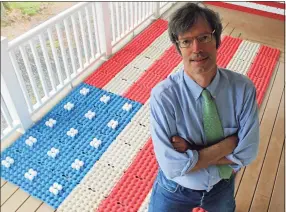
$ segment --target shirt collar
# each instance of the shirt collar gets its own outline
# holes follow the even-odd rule
[[[216,98],[218,92],[217,88],[218,89],[219,82],[221,77],[220,71],[217,67],[217,71],[216,75],[211,83],[207,88],[207,89],[211,94],[213,98]]]
[[[204,89],[200,86],[192,79],[187,75],[185,71],[183,71],[183,78],[186,85],[192,93],[196,101],[199,98],[203,90]],[[220,71],[221,70],[217,69],[217,72],[213,80],[210,85],[206,88],[211,94],[213,98],[216,98],[217,90],[219,84],[220,78]]]

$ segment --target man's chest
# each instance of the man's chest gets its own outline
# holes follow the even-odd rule
[[[205,139],[203,117],[203,104],[201,98],[196,101],[192,101],[187,99],[185,99],[178,103],[175,109],[175,113],[176,131],[178,135],[186,139],[191,142],[192,141],[198,145],[206,144]],[[231,96],[226,96],[224,101],[216,101],[217,112],[218,111],[225,137],[229,136],[237,132],[239,125],[239,117],[238,110],[236,106],[236,99]],[[217,124],[211,122],[208,124]]]

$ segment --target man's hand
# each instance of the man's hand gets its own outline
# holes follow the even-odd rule
[[[172,144],[174,149],[179,152],[182,153],[186,152],[188,149],[193,150],[200,150],[205,147],[204,146],[194,145],[190,144],[189,142],[182,138],[178,136],[173,136],[171,139],[171,144]]]
[[[182,153],[186,152],[190,147],[190,145],[187,141],[182,138],[178,136],[173,136],[171,139],[171,144],[172,144],[174,149],[179,152]]]
[[[199,159],[196,164],[189,172],[193,172],[203,168],[206,168],[211,165],[233,164],[233,162],[224,157],[232,153],[238,144],[238,137],[235,135],[231,136],[230,136],[215,144],[203,149],[199,152]]]
[[[192,212],[207,212],[207,211],[200,207],[197,207],[193,209]]]

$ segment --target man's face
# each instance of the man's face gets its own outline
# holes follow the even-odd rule
[[[205,43],[200,43],[194,38],[198,36],[203,35],[208,33],[212,33],[212,30],[208,23],[202,18],[200,17],[197,21],[188,32],[178,36],[179,41],[182,41],[190,39],[193,40],[192,44],[187,48],[180,48],[183,59],[184,67],[188,74],[192,75],[193,74],[203,74],[213,70],[216,68],[216,56],[217,54],[215,37],[213,35],[211,42]]]

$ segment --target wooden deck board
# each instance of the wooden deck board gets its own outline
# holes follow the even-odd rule
[[[245,171],[245,167],[243,167],[237,174],[235,178],[235,187],[234,196],[236,197],[239,187]]]
[[[228,22],[226,22],[222,21],[222,27],[223,31],[228,24]]]
[[[260,139],[259,152],[256,160],[246,168],[238,191],[236,197],[237,208],[237,212],[244,212],[249,211],[251,203],[254,193],[255,189],[264,160],[269,142],[271,137],[271,133],[274,125],[280,101],[283,94],[284,84],[284,64],[280,63],[278,70],[277,76],[274,83],[266,109],[265,113],[262,120],[260,127]]]
[[[280,101],[283,94],[284,86],[284,72],[285,52],[284,47],[285,43],[284,38],[284,22],[255,15],[208,5],[208,7],[213,9],[220,14],[222,20],[223,30],[222,35],[228,35],[242,39],[248,40],[279,49],[281,53],[279,60],[280,64],[274,72],[263,102],[259,110],[259,118],[261,126],[261,143],[257,160],[245,169],[243,168],[236,177],[236,196],[237,212],[256,211],[283,212],[284,208],[285,196],[284,192],[285,184],[284,180],[285,150],[282,146],[284,142],[280,140],[285,134],[281,119],[281,111],[285,109],[285,104]],[[6,212],[11,211],[28,212],[32,211],[43,212],[53,212],[56,210],[39,200],[29,195],[14,185],[1,179],[1,211]],[[169,13],[162,18],[168,19]]]
[[[233,24],[227,24],[222,33],[222,35],[231,35],[232,31],[233,33],[234,28],[235,27],[231,25]]]
[[[272,88],[277,74],[278,69],[280,64],[278,62],[273,73],[268,87],[263,100],[262,104],[260,105],[259,112],[259,123],[261,124],[262,119],[264,114],[267,103],[269,99]],[[235,181],[235,197],[237,194],[237,192],[239,188],[243,175],[245,171],[245,167],[243,167],[237,174]]]
[[[260,105],[259,112],[259,123],[261,123],[265,110],[267,104],[274,84],[274,82],[276,78],[279,66],[280,66],[280,62],[278,63],[277,64],[270,80],[269,85],[266,91],[262,104]]]
[[[276,43],[266,42],[259,40],[259,38],[255,38],[251,39],[252,38],[246,38],[243,36],[241,36],[241,38],[252,42],[259,43],[264,44],[262,45],[268,46],[270,47],[279,49],[283,54],[285,50],[283,46],[285,44],[280,41],[278,41],[274,42]]]
[[[269,204],[271,196],[272,190],[274,186],[275,179],[279,164],[280,157],[283,145],[284,139],[284,111],[285,105],[284,98],[281,98],[279,110],[276,118],[274,127],[269,144],[264,162],[257,186],[255,191],[254,198],[252,202],[250,210],[251,212],[260,211],[260,212],[267,211]],[[284,95],[281,96],[284,97]]]
[[[282,154],[280,158],[280,162],[278,171],[274,187],[270,203],[269,210],[267,211],[272,212],[285,212],[285,190],[284,192],[285,186],[285,145],[282,151]]]
[[[53,212],[56,210],[54,209],[50,206],[45,203],[44,203],[35,211],[38,212]]]
[[[259,123],[261,123],[265,110],[270,94],[275,80],[279,65],[279,63],[278,63],[275,68],[275,70],[272,76],[267,90],[264,97],[262,104],[260,105],[259,112]],[[238,190],[245,170],[245,167],[243,167],[237,174],[236,178],[235,179],[235,197],[236,195]]]
[[[232,30],[231,36],[235,38],[240,38],[241,34],[240,29],[239,28],[235,28],[234,26],[233,32]]]
[[[282,21],[260,16],[247,13],[239,11],[231,10],[211,5],[206,6],[210,8],[219,13],[220,17],[224,20],[226,20],[231,24],[232,28],[236,28],[241,34],[240,38],[243,39],[251,40],[255,42],[262,43],[279,49],[284,52],[285,41],[284,40],[285,36],[284,33],[285,27],[285,23]]]
[[[36,211],[41,205],[43,202],[40,200],[31,196],[30,195],[27,199],[21,206],[17,211],[18,212],[28,212],[26,211],[32,212]]]
[[[279,61],[284,63],[285,61],[285,52],[281,52],[280,54]]]
[[[17,210],[26,200],[30,195],[26,192],[21,189],[18,189],[5,203],[2,207],[1,210],[7,212],[13,212]]]
[[[16,192],[19,188],[19,187],[15,185],[8,182],[2,187],[1,188],[1,207],[2,209],[2,205]]]
[[[1,178],[1,187],[5,185],[7,182],[8,181],[6,181]]]

